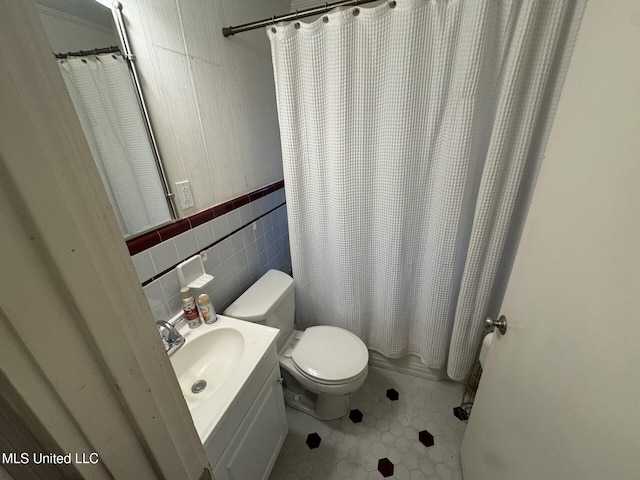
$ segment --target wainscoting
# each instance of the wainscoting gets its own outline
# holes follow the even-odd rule
[[[278,182],[150,232],[127,242],[135,267],[156,320],[168,320],[181,311],[180,286],[175,266],[199,252],[206,254],[205,270],[215,277],[211,285],[199,293],[208,293],[211,297],[216,311],[221,312],[254,282],[269,269],[290,270],[290,261],[286,206],[283,184]]]

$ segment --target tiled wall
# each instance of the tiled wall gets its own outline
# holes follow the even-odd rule
[[[216,311],[220,313],[245,290],[269,269],[290,270],[289,241],[285,197],[281,181],[277,183],[181,220],[128,242],[129,249],[138,275],[156,320],[168,320],[182,310],[176,265],[199,252],[206,252],[207,259],[204,263],[206,272],[216,277],[212,283],[195,294],[208,293],[211,297]]]

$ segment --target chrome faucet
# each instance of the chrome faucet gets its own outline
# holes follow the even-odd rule
[[[177,330],[174,325],[164,320],[160,320],[155,322],[164,344],[166,352],[170,356],[176,351],[185,343],[185,339]]]

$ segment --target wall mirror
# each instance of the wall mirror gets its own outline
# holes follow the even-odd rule
[[[102,181],[125,239],[172,221],[176,216],[169,187],[145,110],[141,93],[135,83],[128,62],[123,53],[111,10],[93,0],[36,0],[36,7],[73,103]]]

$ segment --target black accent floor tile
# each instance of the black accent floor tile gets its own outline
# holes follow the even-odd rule
[[[427,430],[423,430],[419,432],[419,440],[425,447],[429,447],[434,445],[434,438],[432,434],[430,434]]]
[[[361,411],[357,409],[354,409],[350,411],[349,415],[349,419],[354,423],[358,423],[362,422],[363,418],[363,415]]]
[[[309,449],[313,449],[318,448],[321,442],[321,438],[316,432],[312,433],[307,436],[306,443],[309,448]]]
[[[386,395],[390,400],[395,401],[399,399],[399,393],[394,389],[389,389],[386,391]]]
[[[467,412],[461,407],[456,407],[454,408],[453,409],[453,413],[455,417],[462,421],[467,421],[469,417]]]
[[[394,465],[387,457],[380,459],[378,462],[378,470],[383,476],[384,477],[390,477],[394,472]]]

